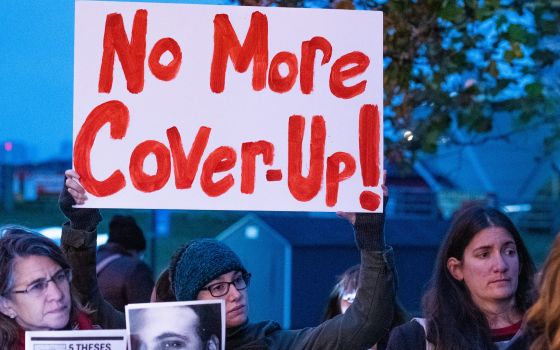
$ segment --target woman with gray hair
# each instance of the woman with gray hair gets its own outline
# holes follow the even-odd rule
[[[70,266],[61,250],[52,240],[24,227],[18,226],[6,226],[0,229],[0,343],[3,349],[25,350],[25,331],[84,329],[93,329],[95,324],[104,327],[95,318],[80,305],[71,287],[72,273]]]

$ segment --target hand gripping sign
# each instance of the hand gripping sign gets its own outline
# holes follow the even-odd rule
[[[74,101],[74,165],[89,196],[88,207],[301,211],[381,211],[382,193],[380,185],[383,159],[382,16],[381,12],[361,11],[87,1],[77,1],[76,7]]]

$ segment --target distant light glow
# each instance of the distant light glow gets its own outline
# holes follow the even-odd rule
[[[403,136],[406,140],[410,142],[411,141],[414,139],[414,135],[413,134],[410,130],[406,130],[403,134]]]
[[[532,206],[529,204],[515,204],[511,205],[507,205],[503,207],[503,210],[508,213],[523,212],[528,212],[532,210]]]
[[[446,136],[442,136],[439,140],[440,143],[443,144],[448,144],[446,143],[450,142],[450,138]]]
[[[8,141],[4,143],[4,148],[6,152],[11,152],[13,148],[13,146],[12,142]]]
[[[245,237],[249,239],[257,239],[259,236],[259,231],[258,227],[251,225],[245,228]]]
[[[49,238],[49,239],[56,240],[60,239],[61,235],[61,228],[59,227],[45,227],[47,228],[38,229],[37,231],[43,235]]]
[[[61,227],[56,226],[54,227],[47,227],[36,229],[36,231],[59,244],[60,244],[62,230]],[[97,238],[97,246],[103,245],[103,244],[107,243],[108,238],[108,234],[104,233],[98,233]]]
[[[464,88],[467,89],[476,84],[478,82],[474,79],[470,78],[466,80],[464,84]]]

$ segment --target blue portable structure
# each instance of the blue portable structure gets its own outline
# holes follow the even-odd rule
[[[241,258],[245,266],[253,275],[249,291],[250,295],[249,316],[251,320],[277,320],[283,327],[294,329],[316,325],[320,322],[331,290],[340,274],[349,267],[360,262],[351,226],[344,220],[337,218],[334,214],[317,216],[302,213],[282,214],[248,214],[216,237],[232,248]],[[387,242],[393,245],[401,288],[398,293],[401,302],[406,309],[415,315],[419,308],[419,303],[422,291],[431,273],[438,247],[448,223],[435,219],[423,220],[394,220],[388,219],[386,223]]]

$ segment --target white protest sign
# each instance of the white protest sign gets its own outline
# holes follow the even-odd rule
[[[129,350],[158,349],[225,349],[225,300],[205,300],[199,301],[129,304],[125,306],[127,333],[129,341]]]
[[[127,343],[126,336],[126,330],[85,330],[63,331],[27,331],[25,334],[25,350],[126,350]]]
[[[74,129],[74,165],[89,196],[88,207],[297,211],[381,211],[383,160],[383,20],[381,12],[363,11],[87,1],[77,1],[75,18]]]

